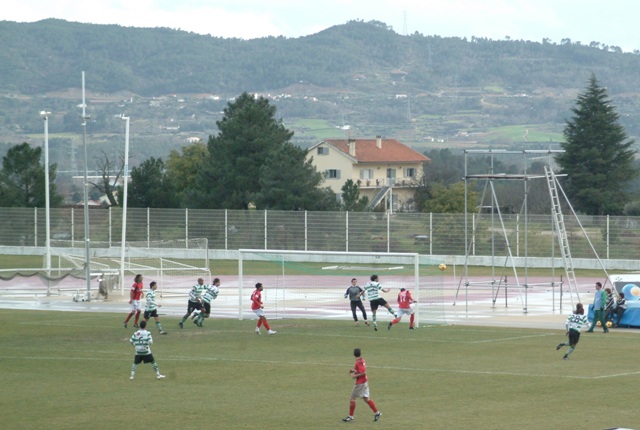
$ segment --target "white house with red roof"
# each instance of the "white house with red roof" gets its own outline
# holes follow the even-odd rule
[[[341,188],[349,178],[358,185],[361,196],[368,196],[370,203],[372,209],[385,199],[390,200],[392,204],[391,209],[396,210],[414,211],[414,197],[416,189],[422,185],[425,165],[431,162],[429,158],[395,139],[386,139],[378,136],[374,139],[327,139],[310,148],[306,157],[311,160],[317,171],[323,173],[325,177],[324,185],[330,187],[339,197],[342,193]]]

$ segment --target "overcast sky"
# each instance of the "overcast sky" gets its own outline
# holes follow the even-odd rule
[[[544,37],[557,43],[566,38],[588,45],[592,41],[619,47],[628,52],[640,48],[640,33],[637,29],[640,4],[638,0],[343,0],[99,0],[84,2],[73,0],[18,0],[9,7],[5,6],[0,14],[1,21],[32,22],[48,18],[56,18],[85,23],[112,24],[134,27],[166,27],[227,38],[232,37],[250,39],[268,36],[301,37],[352,20],[377,20],[385,23],[401,34],[418,32],[427,35],[467,37],[475,36],[496,39],[521,39],[541,42]]]

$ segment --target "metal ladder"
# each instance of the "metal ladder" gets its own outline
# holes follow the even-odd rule
[[[578,302],[580,301],[573,263],[571,255],[570,247],[559,197],[556,177],[551,167],[545,165],[544,168],[549,190],[552,205],[552,216],[557,233],[558,241],[561,252],[572,304],[574,307],[573,298],[574,293]]]

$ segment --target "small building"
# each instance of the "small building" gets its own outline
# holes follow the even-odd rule
[[[391,198],[392,210],[415,211],[414,198],[416,189],[423,185],[424,170],[430,159],[395,139],[386,139],[378,136],[374,139],[330,139],[322,141],[309,149],[307,159],[312,159],[312,163],[325,177],[325,185],[331,188],[340,199],[342,193],[341,189],[349,178],[358,185],[361,196],[368,196],[371,210],[378,205],[386,198]]]

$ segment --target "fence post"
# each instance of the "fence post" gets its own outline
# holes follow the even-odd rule
[[[75,237],[75,224],[74,213],[74,209],[72,206],[71,211],[71,235],[72,247],[75,248],[75,243],[74,245]]]
[[[112,208],[113,207],[109,206],[108,211],[108,227],[109,225],[108,232],[108,239],[109,247],[111,247],[112,241]]]
[[[387,211],[386,213],[387,219],[387,252],[390,252],[390,215],[391,211]]]
[[[147,211],[147,218],[146,222],[147,230],[147,248],[151,247],[150,246],[150,209],[148,206]]]
[[[606,253],[607,257],[605,258],[609,259],[610,257],[610,253],[609,255],[610,249],[610,222],[609,224],[610,219],[609,215],[606,215]]]
[[[188,208],[185,208],[185,248],[188,248],[189,228],[189,223]]]
[[[37,208],[34,207],[34,246],[38,247],[37,238],[38,231],[37,226]]]
[[[307,251],[308,249],[308,229],[307,231],[308,225],[308,212],[306,209],[304,212],[304,250]]]
[[[268,249],[267,234],[267,211],[265,208],[264,213],[264,249],[266,250]]]
[[[346,234],[345,241],[346,248],[345,251],[348,252],[349,252],[349,212],[347,211],[345,211],[345,236]]]
[[[519,233],[519,214],[516,214],[516,256],[519,256],[520,236]],[[526,248],[526,242],[525,244],[525,250]]]
[[[474,212],[472,215],[472,240],[471,238],[472,244],[472,255],[475,256],[475,245],[476,225],[476,215]]]
[[[429,214],[429,255],[433,255],[433,214],[431,211]]]

